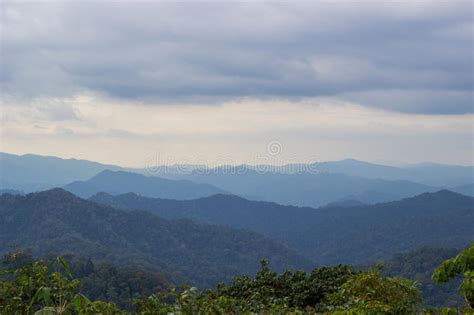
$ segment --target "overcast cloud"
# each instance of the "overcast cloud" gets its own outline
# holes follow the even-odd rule
[[[257,99],[296,100],[325,97],[398,112],[430,114],[464,114],[473,112],[473,9],[471,1],[400,1],[248,2],[58,2],[2,2],[2,55],[0,60],[2,95],[12,103],[25,104],[41,97],[60,98],[93,93],[109,99],[138,102],[148,105],[199,103],[217,104],[247,97]],[[58,119],[76,118],[67,108],[59,113]]]
[[[0,75],[1,90],[0,131],[0,150],[18,154],[31,153],[88,159],[128,166],[142,166],[158,154],[169,158],[170,163],[226,164],[257,163],[255,156],[266,156],[268,144],[277,140],[284,148],[276,163],[306,162],[354,158],[371,161],[387,160],[408,163],[427,161],[470,165],[474,164],[473,53],[473,1],[213,1],[92,1],[2,1]]]

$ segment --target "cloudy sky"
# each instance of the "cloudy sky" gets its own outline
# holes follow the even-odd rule
[[[162,163],[258,163],[268,161],[276,163],[354,158],[371,161],[406,163],[429,161],[456,164],[472,164],[474,147],[473,68],[473,5],[471,1],[252,1],[230,2],[51,1],[47,2],[2,1],[0,74],[1,90],[1,151],[20,154],[31,153],[88,159],[129,166],[142,166],[158,155]],[[270,155],[267,148],[272,142],[279,145],[278,155]]]

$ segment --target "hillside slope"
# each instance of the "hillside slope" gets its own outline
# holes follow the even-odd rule
[[[166,272],[175,282],[187,282],[201,286],[208,286],[220,281],[228,281],[236,274],[252,274],[258,270],[260,258],[268,258],[275,269],[310,267],[308,262],[289,249],[254,232],[237,230],[230,228],[197,224],[187,220],[169,221],[144,211],[123,211],[81,199],[61,189],[55,189],[21,196],[6,194],[0,196],[0,255],[13,247],[31,248],[36,255],[51,253],[64,254],[68,253],[77,254],[100,261],[109,261],[123,265],[131,264]]]
[[[63,185],[76,180],[85,180],[106,169],[115,170],[121,170],[118,166],[103,164],[91,161],[74,159],[66,159],[50,156],[43,156],[31,154],[18,155],[0,152],[0,188],[7,189],[15,189],[27,192],[46,189]]]
[[[405,180],[387,180],[375,178],[368,178],[336,173],[325,173],[327,172],[285,174],[270,172],[262,173],[243,166],[233,168],[219,168],[203,172],[197,172],[181,177],[199,183],[207,183],[223,189],[233,194],[243,196],[254,196],[250,199],[276,202],[287,205],[318,207],[335,201],[361,195],[360,201],[366,203],[373,203],[391,201],[414,196],[421,193],[440,190],[437,188]]]
[[[284,242],[304,255],[320,264],[331,264],[346,263],[357,264],[369,260],[387,258],[396,253],[414,249],[421,246],[462,247],[473,241],[474,221],[474,198],[443,190],[435,193],[425,193],[414,197],[387,203],[350,207],[328,207],[317,209],[278,205],[274,203],[250,201],[236,196],[219,195],[193,200],[181,201],[147,198],[131,194],[115,196],[100,193],[90,199],[117,207],[147,210],[167,218],[189,218],[195,221],[250,229]]]
[[[86,181],[77,181],[64,186],[64,189],[80,197],[87,198],[99,192],[106,192],[116,194],[132,192],[151,197],[176,199],[180,200],[185,199],[191,199],[208,196],[220,193],[226,193],[222,190],[209,184],[200,184],[185,180],[173,180],[150,176],[146,176],[130,172],[105,170]]]

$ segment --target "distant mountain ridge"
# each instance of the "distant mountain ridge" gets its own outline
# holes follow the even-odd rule
[[[89,178],[106,169],[113,170],[123,170],[119,166],[104,164],[85,160],[71,159],[66,159],[50,156],[43,156],[30,154],[18,155],[0,152],[0,189],[14,189],[27,192],[43,190],[64,185],[76,180],[84,180]]]
[[[130,172],[105,170],[86,181],[77,181],[64,186],[64,189],[71,192],[80,197],[87,198],[99,192],[107,192],[113,194],[118,194],[132,192],[140,194],[144,196],[159,198],[180,199],[192,199],[226,192],[212,185],[195,183],[187,180],[173,180],[150,176],[146,176]]]
[[[387,166],[350,159],[309,164],[290,164],[281,166],[261,165],[220,166],[216,168],[207,168],[201,165],[182,165],[162,166],[158,165],[141,169],[133,169],[83,160],[66,159],[28,154],[20,156],[6,153],[0,153],[0,189],[12,189],[28,192],[63,186],[70,184],[69,189],[82,196],[86,197],[100,191],[106,191],[114,193],[124,193],[128,191],[77,183],[87,181],[104,170],[123,171],[157,177],[170,180],[186,180],[215,186],[212,193],[227,192],[255,200],[273,201],[282,204],[317,207],[330,203],[348,199],[369,204],[391,201],[445,188],[455,191],[474,182],[474,166],[457,166],[426,163],[401,167]],[[181,194],[148,194],[141,191],[134,192],[155,197],[186,199],[210,195],[205,193],[181,197]],[[462,192],[473,195],[473,190],[464,188]]]
[[[260,258],[268,258],[275,269],[280,270],[287,268],[310,268],[311,264],[293,251],[254,232],[237,230],[231,228],[197,224],[187,220],[168,221],[146,211],[124,211],[82,199],[61,189],[55,189],[23,196],[6,194],[0,195],[0,254],[6,253],[14,245],[23,248],[31,248],[36,255],[51,253],[61,254],[76,253],[99,260],[111,261],[120,265],[132,264],[166,272],[176,282],[189,282],[194,285],[207,286],[223,281],[228,281],[236,274],[252,274],[258,270]]]
[[[204,172],[196,172],[179,178],[188,179],[198,183],[207,183],[223,189],[234,194],[242,196],[251,196],[255,200],[270,201],[286,205],[317,207],[343,199],[355,199],[365,203],[387,202],[417,195],[421,193],[439,190],[438,188],[403,180],[389,180],[351,176],[343,174],[322,172],[289,174],[273,173],[262,173],[242,166],[232,168],[215,169]]]
[[[0,189],[0,195],[4,194],[19,195],[24,195],[24,192],[18,190],[10,189]]]
[[[472,184],[468,184],[455,187],[452,188],[453,191],[461,194],[469,196],[474,197],[474,183],[470,183]]]
[[[388,180],[405,180],[431,186],[441,186],[446,188],[470,183],[474,180],[474,166],[467,166],[447,165],[432,163],[422,163],[409,165],[402,167],[390,166],[382,165],[350,159],[338,161],[320,162],[314,168],[322,172],[339,173],[354,176],[369,178],[376,178]]]
[[[283,242],[319,264],[362,263],[367,259],[376,260],[389,257],[396,253],[414,249],[421,246],[462,247],[474,240],[472,234],[474,230],[474,198],[462,195],[446,190],[442,190],[434,193],[424,193],[414,197],[392,202],[362,206],[322,208],[317,209],[305,207],[284,206],[275,203],[251,201],[236,196],[218,195],[194,200],[180,201],[148,198],[132,194],[113,196],[104,193],[93,196],[90,200],[124,209],[140,209],[149,211],[166,218],[187,218],[199,222],[222,225],[253,230]]]
[[[412,164],[404,166],[391,166],[378,164],[352,159],[346,159],[337,161],[326,161],[306,164],[302,163],[287,164],[279,166],[271,165],[250,165],[222,166],[206,169],[202,167],[192,172],[186,172],[182,174],[213,174],[232,173],[245,174],[247,170],[256,171],[260,173],[294,174],[311,173],[321,173],[344,174],[350,176],[374,179],[395,180],[401,180],[414,182],[430,186],[442,187],[446,188],[468,184],[473,182],[474,178],[474,166],[449,165],[433,163],[424,163]],[[161,169],[157,168],[155,174],[159,176],[165,176],[166,168]],[[176,176],[176,172],[169,172],[169,176]]]

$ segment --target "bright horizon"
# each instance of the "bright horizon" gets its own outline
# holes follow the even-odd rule
[[[170,167],[182,165],[205,167],[209,169],[229,166],[231,167],[244,166],[255,167],[260,165],[263,166],[268,165],[266,166],[282,167],[300,163],[303,164],[334,162],[353,161],[378,165],[402,168],[406,167],[422,165],[424,164],[429,165],[463,166],[468,167],[474,167],[474,164],[457,164],[441,163],[430,161],[423,161],[412,163],[403,163],[395,161],[384,161],[380,160],[376,161],[363,160],[350,157],[344,159],[309,161],[300,161],[286,162],[277,158],[269,159],[262,159],[261,161],[266,163],[253,164],[247,163],[241,163],[237,162],[232,164],[232,160],[227,163],[218,164],[190,163],[189,159],[186,161],[173,163],[174,159],[168,159],[164,158],[160,160],[160,157],[150,157],[144,164],[135,166],[131,165],[117,164],[109,162],[65,156],[50,155],[38,154],[29,152],[27,153],[20,153],[0,151],[2,153],[20,156],[32,155],[42,157],[49,157],[67,160],[73,160],[95,162],[106,165],[116,166],[127,169],[137,169],[158,166],[163,166]]]

